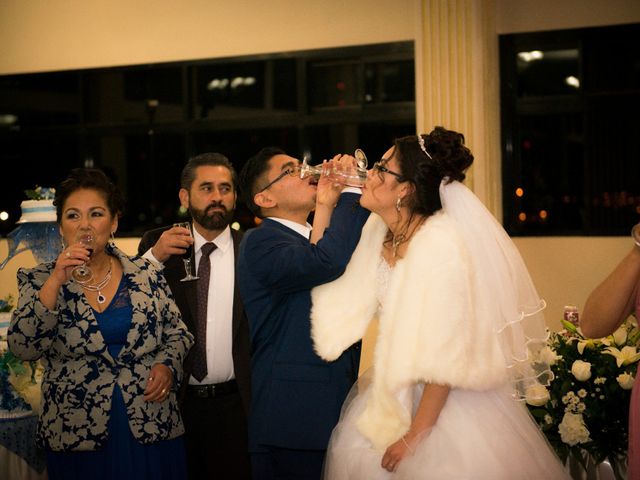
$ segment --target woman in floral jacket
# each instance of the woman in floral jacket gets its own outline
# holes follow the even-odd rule
[[[42,384],[42,410],[38,432],[39,443],[46,449],[48,473],[50,479],[155,478],[182,478],[186,477],[184,453],[181,436],[184,430],[176,398],[178,383],[181,379],[183,360],[193,340],[182,321],[164,278],[149,261],[136,257],[128,257],[109,241],[117,228],[122,202],[119,192],[100,170],[75,169],[58,188],[54,202],[65,248],[55,261],[18,271],[19,300],[10,325],[8,336],[9,347],[15,355],[24,360],[42,359],[45,369]],[[72,273],[75,268],[87,264],[91,270],[90,279],[73,280]],[[80,237],[91,237],[89,244],[80,243]]]

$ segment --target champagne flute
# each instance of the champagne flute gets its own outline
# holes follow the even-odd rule
[[[192,281],[200,278],[196,275],[192,275],[191,271],[192,271],[191,265],[193,252],[193,243],[191,243],[186,249],[185,253],[181,255],[184,264],[185,272],[185,277],[180,280],[181,282]],[[190,222],[181,222],[172,224],[175,227],[180,227],[185,228],[189,231],[189,235],[193,238]]]
[[[323,174],[332,176],[340,183],[346,186],[361,188],[367,180],[367,165],[368,161],[364,151],[359,148],[355,150],[354,156],[356,160],[356,166],[352,168],[342,169],[333,168],[327,171],[323,171],[323,165],[314,166],[308,165],[308,157],[304,156],[300,171],[300,178],[306,178],[311,176],[317,179]]]
[[[85,261],[82,264],[75,267],[72,271],[72,276],[74,280],[81,284],[89,282],[94,277],[91,269]],[[77,241],[83,245],[89,252],[89,257],[91,257],[95,248],[95,239],[91,233],[81,233],[77,239]]]

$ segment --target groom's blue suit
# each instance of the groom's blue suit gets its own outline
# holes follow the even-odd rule
[[[314,287],[332,280],[342,274],[360,237],[361,230],[370,212],[359,207],[359,194],[343,193],[333,213],[330,226],[316,245],[311,245],[308,239],[275,220],[265,219],[259,227],[246,233],[240,247],[237,271],[240,291],[249,320],[252,356],[252,404],[249,422],[249,447],[251,452],[261,452],[264,447],[309,450],[325,450],[332,430],[338,420],[342,404],[358,373],[360,350],[359,344],[355,345],[334,362],[328,363],[320,359],[314,352],[310,335],[310,291]]]

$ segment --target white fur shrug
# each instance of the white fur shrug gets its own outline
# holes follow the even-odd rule
[[[372,214],[364,227],[361,239],[344,274],[333,282],[314,288],[312,292],[312,335],[317,353],[328,361],[334,360],[347,348],[362,337],[374,315],[379,314],[379,332],[375,348],[372,390],[366,409],[358,420],[358,428],[381,451],[405,434],[411,423],[410,414],[400,407],[395,394],[403,388],[416,382],[424,382],[448,385],[452,388],[482,390],[494,388],[507,382],[505,361],[492,325],[480,324],[474,315],[472,266],[466,248],[448,215],[441,210],[426,220],[409,244],[405,258],[398,261],[392,272],[383,309],[379,311],[375,291],[376,269],[387,227],[379,216]]]

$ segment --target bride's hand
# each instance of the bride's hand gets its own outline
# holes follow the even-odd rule
[[[414,451],[413,447],[409,448],[409,444],[401,437],[399,440],[389,446],[382,457],[381,466],[389,472],[395,472],[400,461],[408,455],[412,455]]]

